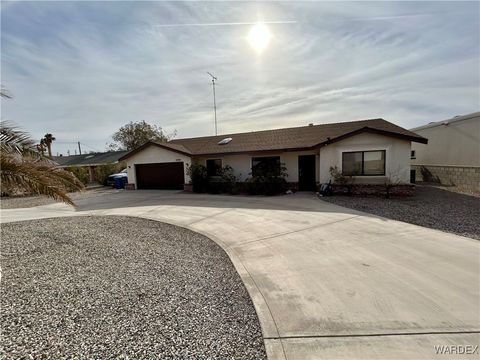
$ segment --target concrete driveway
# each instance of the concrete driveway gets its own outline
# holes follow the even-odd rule
[[[185,194],[165,191],[122,191],[79,201],[77,210],[58,204],[26,209],[2,210],[2,222],[57,216],[100,215],[127,215],[153,219],[186,227],[210,237],[225,249],[245,283],[258,311],[269,359],[447,359],[450,355],[437,355],[435,346],[457,346],[446,350],[466,351],[480,344],[480,241],[378,217],[326,203],[307,193],[276,197],[252,197]]]

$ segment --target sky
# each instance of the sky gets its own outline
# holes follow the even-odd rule
[[[128,122],[141,120],[162,127],[167,134],[176,133],[176,138],[214,135],[213,95],[209,71],[216,76],[218,134],[347,121],[380,117],[408,128],[480,110],[480,2],[156,2],[122,1],[41,2],[1,1],[1,84],[13,95],[12,99],[2,99],[1,118],[15,123],[38,140],[48,131],[56,137],[53,153],[75,152],[75,142],[80,141],[86,150],[103,151],[115,131]],[[250,34],[256,23],[262,23],[263,32]]]

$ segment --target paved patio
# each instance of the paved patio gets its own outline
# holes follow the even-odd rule
[[[225,249],[246,285],[258,313],[269,359],[338,359],[363,358],[373,359],[436,358],[434,345],[480,345],[480,241],[374,216],[324,202],[307,193],[276,197],[253,197],[186,194],[166,191],[121,191],[109,195],[79,200],[77,210],[58,204],[26,209],[2,210],[1,222],[62,216],[95,215],[123,215],[143,217],[183,226],[208,236]]]

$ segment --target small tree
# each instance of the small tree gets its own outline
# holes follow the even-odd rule
[[[109,146],[109,150],[132,150],[137,148],[149,141],[165,142],[175,136],[176,132],[168,135],[163,132],[162,128],[155,125],[151,125],[142,120],[138,122],[131,122],[123,126],[116,132],[112,136],[113,141]]]

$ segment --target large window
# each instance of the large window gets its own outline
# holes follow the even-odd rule
[[[222,166],[222,160],[220,159],[207,159],[209,160],[206,160],[207,176],[219,176],[221,172]]]
[[[275,156],[271,157],[252,157],[252,175],[255,176],[265,175],[270,176],[276,176],[280,174],[281,167],[280,158],[279,156]]]
[[[342,174],[347,176],[376,175],[385,175],[385,150],[381,150],[379,151],[371,151],[349,152],[342,153]]]

